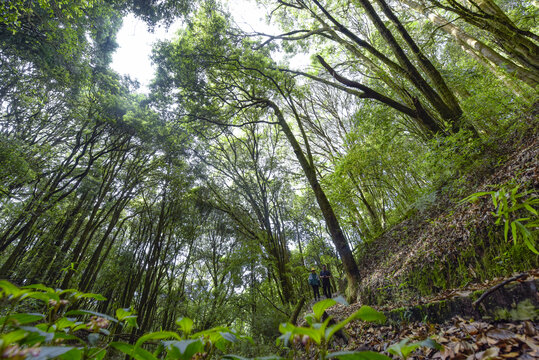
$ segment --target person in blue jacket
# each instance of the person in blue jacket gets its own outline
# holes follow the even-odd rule
[[[308,280],[309,284],[313,289],[314,297],[315,301],[320,299],[319,288],[320,284],[320,280],[318,276],[314,267],[311,270],[311,275],[310,273]]]

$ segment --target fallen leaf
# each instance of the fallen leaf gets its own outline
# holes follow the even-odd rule
[[[515,334],[507,330],[501,329],[492,329],[487,332],[487,336],[498,340],[507,340],[515,337]]]
[[[495,347],[492,347],[483,352],[481,356],[478,356],[478,359],[483,360],[487,360],[494,359],[498,356],[499,352],[499,348]]]
[[[509,352],[511,353],[502,354],[501,357],[506,358],[515,358],[519,357],[520,353],[516,352]]]
[[[530,321],[525,321],[524,324],[524,333],[529,336],[533,336],[536,335],[536,331],[533,325]]]

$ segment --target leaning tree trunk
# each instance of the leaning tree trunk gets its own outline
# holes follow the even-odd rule
[[[539,47],[536,43],[539,39],[537,35],[529,31],[519,29],[495,3],[491,0],[477,0],[475,3],[477,11],[474,11],[464,6],[456,0],[448,0],[449,7],[436,0],[428,0],[438,7],[456,13],[464,21],[476,27],[489,33],[494,37],[495,43],[501,47],[501,49],[522,66],[533,72],[539,70]]]
[[[440,95],[448,106],[450,107],[455,114],[462,114],[462,110],[453,92],[451,91],[440,73],[427,57],[426,57],[399,20],[384,0],[376,0],[383,12],[394,24],[398,32],[404,40],[410,49],[420,67],[430,79],[435,88],[439,91]]]
[[[352,252],[346,239],[331,205],[317,178],[316,172],[314,168],[309,162],[302,149],[287,123],[279,107],[273,102],[268,100],[266,104],[273,110],[284,133],[292,147],[295,154],[300,164],[315,195],[316,199],[324,218],[334,244],[343,264],[348,281],[347,297],[349,301],[356,301],[360,278],[360,273]]]
[[[412,63],[389,29],[384,23],[368,0],[358,0],[365,11],[367,15],[389,47],[400,65],[404,70],[406,78],[415,86],[436,110],[442,118],[452,124],[457,123],[463,113],[460,107],[455,108],[446,103],[434,88],[429,85]],[[349,37],[365,46],[369,46],[371,52],[376,50],[359,39],[348,29],[347,29],[334,18],[329,13],[317,0],[313,0],[317,7],[337,26]]]
[[[477,39],[471,36],[453,23],[449,21],[425,6],[413,0],[399,0],[401,1],[427,18],[463,46],[464,50],[476,58],[483,58],[496,67],[498,72],[508,73],[523,82],[534,88],[539,84],[539,75],[535,72],[515,64],[512,60],[506,58],[484,43]],[[493,68],[486,63],[482,63],[489,69]]]

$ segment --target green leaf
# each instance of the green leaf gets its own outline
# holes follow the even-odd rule
[[[508,240],[509,224],[508,220],[507,222],[506,220],[504,223],[504,238],[507,243]],[[516,242],[516,241],[514,238],[513,240]]]
[[[420,346],[429,348],[437,350],[442,350],[443,348],[443,346],[435,341],[435,340],[431,338],[428,338],[418,343]]]
[[[138,360],[158,360],[153,354],[142,348],[137,348],[133,345],[125,343],[113,342],[108,345]]]
[[[32,289],[41,290],[45,292],[51,293],[55,293],[55,290],[42,284],[34,284],[30,285],[21,287],[24,289]]]
[[[535,248],[534,241],[534,237],[532,233],[521,223],[517,221],[515,221],[516,224],[518,228],[522,235],[524,241],[527,247],[534,253],[538,255],[539,255],[539,251]]]
[[[37,360],[41,360],[52,359],[57,358],[66,353],[74,349],[74,347],[54,346],[50,347],[40,347],[39,350],[40,350],[38,355],[34,357],[29,356],[27,359]]]
[[[391,354],[401,357],[402,359],[406,359],[411,353],[421,346],[419,343],[414,343],[408,344],[409,340],[408,339],[404,339],[398,343],[394,344],[389,347],[388,347],[387,351]]]
[[[132,315],[132,316],[127,317],[123,320],[128,324],[129,327],[137,328],[137,329],[139,328],[136,319],[137,321],[137,317],[136,315]]]
[[[474,202],[480,197],[491,194],[492,196],[494,192],[490,191],[488,192],[479,192],[472,194],[465,198],[460,201],[459,203],[470,202]]]
[[[513,241],[516,242],[517,240],[517,224],[516,226],[517,221],[515,221],[511,223],[511,229]]]
[[[528,204],[524,203],[526,204],[523,204],[526,209],[533,214],[537,216],[538,215],[539,215],[537,211],[538,210],[536,210]]]
[[[204,348],[203,342],[199,339],[190,339],[188,340],[174,341],[170,341],[164,342],[169,352],[167,358],[185,360],[190,360],[195,353],[203,352]]]
[[[104,296],[100,294],[90,293],[82,293],[78,294],[75,294],[75,298],[91,298],[100,301],[105,301],[107,300]]]
[[[63,332],[58,332],[54,333],[54,340],[58,339],[69,340],[73,340],[77,341],[81,344],[85,345],[86,344],[85,341],[74,335],[65,333]]]
[[[497,193],[495,192],[491,192],[492,200],[494,207],[495,208],[499,207],[498,206],[497,201]]]
[[[193,321],[189,318],[183,317],[179,317],[175,322],[178,327],[180,327],[180,328],[186,336],[190,334],[192,330],[193,326]]]
[[[75,348],[65,353],[60,356],[60,359],[65,360],[78,360],[82,359],[83,352],[81,349]],[[103,356],[95,357],[94,356],[90,354],[89,358],[93,360],[102,360],[104,355],[107,352],[102,350]]]
[[[386,321],[386,317],[383,313],[376,310],[369,306],[365,305],[363,305],[360,309],[351,315],[354,319],[357,319],[369,322],[376,322],[383,323]]]
[[[294,332],[293,330],[293,335],[306,335],[313,340],[316,344],[320,345],[321,343],[322,337],[325,332],[325,329],[319,329],[300,327],[295,327]]]
[[[220,332],[222,338],[232,343],[236,343],[238,340],[234,333],[228,332]]]
[[[133,315],[133,310],[132,312],[130,308],[120,308],[116,309],[116,315],[117,319],[121,321],[128,317]]]
[[[17,330],[4,334],[0,335],[0,339],[2,339],[4,344],[8,344],[7,345],[11,344],[16,343],[25,338],[28,336],[28,332],[25,331],[21,329],[17,329]]]
[[[516,195],[520,186],[521,185],[517,185],[511,189],[511,199],[514,201],[516,201]]]
[[[88,358],[92,359],[93,360],[101,360],[105,357],[106,353],[106,351],[105,349],[97,348],[93,348],[92,350],[91,348],[88,354]]]
[[[313,311],[317,319],[320,320],[322,316],[326,309],[336,304],[337,302],[333,299],[326,299],[321,301],[320,301],[313,305]]]
[[[306,320],[308,324],[312,326],[317,320],[315,314],[313,313],[308,313],[308,314],[304,316],[305,321]]]
[[[36,322],[45,318],[45,315],[37,313],[16,313],[18,314],[14,314],[10,315],[6,320],[6,317],[0,318],[0,324],[4,325],[3,324],[7,321],[8,322],[12,322],[18,325],[22,325],[34,322]]]
[[[67,317],[68,316],[73,315],[93,315],[106,319],[115,323],[118,323],[118,320],[106,314],[101,313],[88,310],[73,310],[71,311],[66,312]]]
[[[59,297],[58,294],[54,293],[34,292],[28,292],[22,297],[27,298],[31,298],[35,299],[40,300],[48,304],[49,300],[52,300],[59,301]]]
[[[292,336],[292,331],[282,331],[285,330],[281,328],[281,325],[279,329],[282,334],[276,339],[276,343],[278,346],[281,345],[281,341],[282,342],[284,347],[287,347],[290,341],[290,339]]]
[[[169,331],[162,331],[158,332],[155,332],[143,335],[136,341],[135,346],[135,347],[139,347],[144,343],[147,341],[152,340],[160,340],[164,339],[173,338],[179,340],[180,340],[180,336],[177,333]]]
[[[501,214],[501,212],[506,212],[509,207],[505,190],[503,188],[501,189],[500,190],[500,198],[502,203],[500,205],[498,213]]]
[[[39,342],[45,342],[47,343],[51,342],[54,338],[55,334],[52,332],[47,332],[40,329],[36,327],[26,326],[19,327],[23,330],[33,333],[39,336],[39,340],[42,340]]]
[[[327,359],[334,358],[341,360],[391,360],[391,358],[383,354],[371,351],[343,351],[341,352],[337,352],[331,353],[326,356]]]
[[[16,286],[5,280],[0,280],[0,287],[1,291],[0,294],[4,294],[6,296],[13,296],[17,294],[21,293],[21,290]]]
[[[70,318],[62,317],[55,322],[56,328],[58,330],[63,330],[66,328],[70,328],[75,326],[78,325],[80,325],[73,320],[75,319]]]

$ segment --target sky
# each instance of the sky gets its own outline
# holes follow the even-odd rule
[[[149,32],[146,23],[130,14],[123,19],[123,24],[117,35],[117,42],[119,46],[113,56],[113,60],[111,66],[115,71],[122,75],[129,75],[132,79],[140,81],[141,87],[140,92],[148,93],[148,86],[154,74],[154,68],[151,62],[150,57],[153,43],[159,40],[172,39],[175,33],[180,27],[180,23],[174,23],[168,29],[156,27],[153,33]]]
[[[117,35],[117,42],[119,46],[114,55],[111,67],[117,72],[122,75],[128,75],[134,80],[138,80],[141,85],[140,92],[148,93],[148,87],[154,74],[155,68],[152,64],[150,58],[152,46],[157,40],[170,40],[181,27],[181,22],[178,21],[174,23],[167,29],[163,27],[156,27],[153,33],[149,32],[146,24],[132,15],[129,15],[124,18],[122,27]],[[236,23],[243,29],[247,31],[251,31],[256,28],[259,31],[271,33],[278,33],[278,29],[267,25],[264,19],[265,11],[259,8],[251,1],[237,1],[229,1],[229,7],[230,11],[234,16]]]

